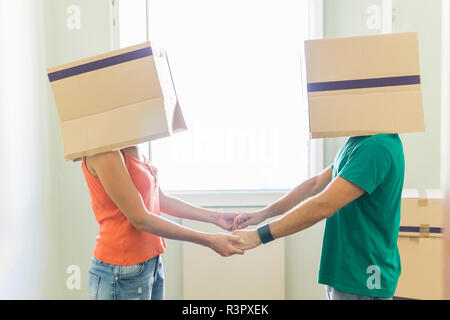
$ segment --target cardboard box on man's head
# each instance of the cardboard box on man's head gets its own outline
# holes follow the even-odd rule
[[[383,133],[400,133],[425,131],[421,86],[418,39],[417,33],[402,33],[395,34],[314,40],[305,41],[305,55],[310,133],[311,138],[320,138],[371,135]]]
[[[162,50],[151,47],[150,42],[145,43],[48,69],[49,79],[59,114],[64,151],[65,160],[76,160],[82,157],[114,150],[168,136],[173,133],[186,130],[186,126],[176,93],[166,53]]]

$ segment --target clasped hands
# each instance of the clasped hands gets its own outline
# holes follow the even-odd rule
[[[227,257],[236,254],[244,254],[244,251],[255,248],[261,244],[261,241],[256,229],[246,230],[240,230],[252,225],[257,225],[264,221],[265,219],[262,212],[256,212],[254,213],[244,213],[240,214],[236,213],[221,213],[217,214],[215,224],[225,230],[232,231],[232,235],[220,234],[212,234],[213,239],[210,245],[212,249],[221,255]]]

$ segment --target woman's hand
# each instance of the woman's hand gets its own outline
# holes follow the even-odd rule
[[[231,235],[221,233],[219,234],[207,234],[207,246],[223,257],[228,257],[234,254],[244,254],[244,250],[236,247],[240,245],[244,244],[239,236]]]
[[[234,219],[240,214],[236,213],[224,213],[216,212],[218,213],[213,213],[214,215],[214,224],[227,231],[233,231]]]

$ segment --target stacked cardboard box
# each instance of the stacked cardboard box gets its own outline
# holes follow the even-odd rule
[[[402,207],[400,229],[400,233],[398,243],[401,259],[402,267],[402,273],[400,277],[395,296],[398,297],[414,299],[443,299],[444,290],[443,285],[443,261],[444,253],[443,248],[444,244],[443,237],[443,210],[442,205],[443,193],[439,190],[429,190],[425,191],[411,190],[404,190],[402,198]]]

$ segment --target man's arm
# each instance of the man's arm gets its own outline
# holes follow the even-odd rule
[[[181,200],[167,195],[162,191],[160,191],[160,205],[161,211],[169,215],[181,218],[195,220],[199,221],[212,223],[228,231],[231,231],[235,214],[231,213],[224,213],[216,212],[200,208],[201,207],[194,206]]]
[[[363,189],[352,183],[338,176],[323,192],[298,206],[287,213],[280,218],[270,223],[269,228],[272,236],[276,239],[293,234],[308,228],[322,220],[331,217],[337,211],[360,197],[366,192]],[[248,231],[236,231],[232,233],[239,236],[244,240],[245,244],[239,246],[243,249],[250,249],[256,247],[262,243],[256,230]]]
[[[329,167],[319,174],[305,181],[290,191],[290,192],[280,199],[259,212],[251,213],[244,213],[236,217],[235,220],[234,227],[238,229],[242,229],[250,225],[256,225],[269,218],[283,214],[289,211],[303,201],[321,192],[332,180],[332,168]]]

